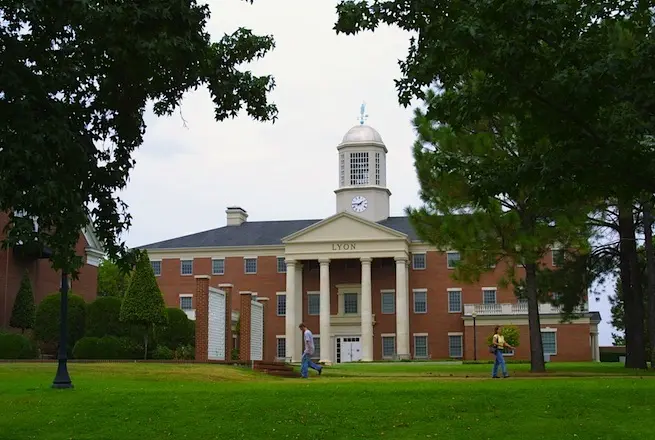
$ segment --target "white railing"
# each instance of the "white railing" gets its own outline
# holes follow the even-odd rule
[[[499,304],[464,304],[464,316],[472,316],[473,312],[475,312],[477,316],[512,315],[528,315],[528,307],[526,303],[501,303]],[[558,314],[561,312],[561,308],[550,304],[539,304],[539,315]],[[586,304],[582,307],[575,308],[575,313],[583,313],[588,311],[588,307]]]

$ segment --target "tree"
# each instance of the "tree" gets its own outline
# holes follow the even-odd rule
[[[98,268],[98,296],[104,296],[123,297],[128,284],[128,277],[121,268],[120,266],[110,260],[106,259],[101,262]]]
[[[125,268],[132,266],[136,256],[128,250],[119,236],[132,223],[126,205],[117,195],[125,186],[134,163],[133,152],[142,144],[145,131],[144,115],[148,104],[153,103],[153,112],[159,116],[172,114],[179,105],[185,92],[206,85],[211,93],[217,121],[237,116],[242,110],[258,121],[276,120],[277,108],[266,99],[275,84],[272,76],[256,76],[241,67],[265,54],[275,46],[272,37],[255,35],[243,27],[213,43],[205,29],[209,16],[209,8],[194,1],[158,0],[146,2],[119,2],[100,0],[92,2],[73,2],[63,7],[55,2],[4,2],[0,9],[0,65],[0,203],[0,210],[10,214],[3,246],[36,246],[38,250],[49,249],[53,269],[62,271],[62,280],[78,272],[83,260],[74,250],[81,230],[91,223],[108,256]],[[62,350],[54,387],[65,388],[72,387],[66,364],[66,353]],[[67,283],[62,282],[62,313],[66,314]]]
[[[152,331],[155,325],[165,325],[167,322],[167,316],[165,304],[162,294],[159,288],[146,250],[140,253],[135,270],[121,307],[120,316],[121,321],[139,326],[143,330],[144,346],[144,359],[147,359],[149,332]]]
[[[520,344],[520,333],[519,328],[513,325],[507,326],[502,326],[502,333],[505,340],[508,344],[514,347],[518,347]],[[488,335],[486,341],[488,346],[492,345],[493,337],[493,333]]]
[[[459,129],[498,114],[512,116],[523,124],[529,124],[533,139],[548,139],[547,147],[538,152],[542,165],[537,175],[552,183],[551,191],[559,197],[586,203],[592,199],[617,201],[620,238],[620,272],[623,285],[628,326],[626,330],[627,354],[626,367],[645,368],[642,296],[636,268],[635,223],[631,207],[644,193],[655,194],[655,157],[652,144],[645,142],[655,131],[652,115],[655,111],[655,67],[652,62],[655,52],[654,12],[648,2],[596,1],[503,0],[458,2],[413,0],[408,1],[346,0],[337,5],[338,19],[335,28],[338,33],[354,34],[364,30],[374,30],[382,24],[392,24],[417,35],[411,42],[406,60],[400,63],[402,77],[396,81],[400,103],[406,106],[415,98],[424,99],[426,88],[437,85],[444,93],[455,90],[459,92],[425,109],[434,121]],[[474,87],[463,87],[472,75],[478,78]]]
[[[67,322],[66,328],[65,343],[62,343],[61,326],[61,293],[53,293],[45,297],[39,304],[36,311],[36,316],[34,330],[34,336],[37,341],[41,343],[42,351],[47,354],[56,354],[58,346],[60,353],[63,349],[67,354],[71,352],[76,342],[84,336],[86,316],[86,304],[83,298],[69,290],[67,297],[68,313],[66,314]]]
[[[189,320],[185,312],[178,308],[167,308],[167,324],[159,327],[157,333],[158,340],[175,352],[180,346],[193,344],[195,335],[195,329],[194,322]]]
[[[120,316],[122,303],[120,298],[111,297],[100,297],[87,305],[86,319],[85,336],[92,337],[116,336],[120,337],[128,335],[131,332],[129,326],[120,321]]]
[[[33,291],[28,271],[25,271],[22,278],[19,290],[15,299],[10,320],[10,326],[16,328],[20,328],[23,334],[25,330],[34,328],[36,313],[36,309]]]
[[[459,250],[460,260],[454,276],[465,282],[477,282],[480,276],[498,263],[506,264],[504,283],[512,283],[518,288],[523,285],[515,269],[520,264],[525,270],[525,282],[522,291],[527,299],[532,372],[545,371],[540,325],[538,273],[543,259],[556,243],[566,249],[573,248],[583,250],[587,247],[585,230],[586,210],[583,206],[566,204],[554,199],[548,188],[548,182],[540,178],[538,171],[541,165],[534,141],[519,122],[512,118],[499,116],[459,129],[444,125],[437,126],[428,114],[418,109],[414,123],[419,137],[413,149],[423,207],[407,210],[410,220],[421,239],[442,249],[447,248]],[[428,107],[434,105],[433,100],[449,99],[449,94],[439,95],[429,90],[427,94]]]

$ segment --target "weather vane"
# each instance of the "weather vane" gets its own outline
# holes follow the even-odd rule
[[[360,107],[360,115],[359,117],[360,125],[363,125],[368,116],[366,113],[366,106],[365,102],[363,102]]]

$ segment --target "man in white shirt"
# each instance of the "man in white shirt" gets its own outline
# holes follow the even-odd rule
[[[304,323],[302,323],[298,326],[303,334],[304,346],[304,350],[302,355],[301,370],[301,375],[304,379],[308,377],[308,368],[311,368],[317,371],[320,376],[322,372],[322,367],[316,364],[311,361],[311,357],[314,352],[314,345],[313,336],[312,332],[308,329]]]

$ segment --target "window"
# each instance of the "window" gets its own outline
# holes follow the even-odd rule
[[[454,335],[450,334],[448,335],[449,341],[449,356],[452,358],[461,358],[463,355],[463,339],[461,334]]]
[[[496,289],[494,288],[484,288],[482,294],[483,292],[483,304],[496,304]]]
[[[277,316],[285,316],[286,314],[286,294],[278,294],[277,297],[277,301],[276,308]]]
[[[356,152],[354,153],[350,153],[350,185],[365,185],[369,184],[369,152]]]
[[[542,330],[541,332],[542,342],[544,354],[555,355],[557,354],[557,348],[556,331],[548,330]]]
[[[225,265],[225,260],[223,259],[212,259],[212,275],[224,275]]]
[[[155,276],[160,276],[161,274],[162,262],[160,261],[151,261],[151,266],[153,270]]]
[[[414,358],[428,358],[428,350],[427,339],[428,339],[427,335],[414,335]]]
[[[192,295],[184,294],[183,294],[179,296],[180,305],[180,309],[185,310],[192,310],[193,306]]]
[[[424,289],[420,290],[414,290],[414,313],[427,313],[427,291]]]
[[[381,291],[381,310],[383,314],[395,314],[395,291]]]
[[[286,358],[286,339],[287,338],[278,336],[276,339],[277,347],[276,354],[278,359],[282,359]]]
[[[460,256],[459,252],[447,252],[447,268],[450,269],[454,269],[460,260]]]
[[[344,313],[349,314],[358,314],[358,293],[344,293]]]
[[[382,354],[383,358],[393,358],[395,355],[395,336],[390,335],[384,336],[383,334],[382,339]]]
[[[277,257],[277,272],[280,273],[286,273],[286,261],[284,257]]]
[[[316,293],[308,293],[307,297],[308,299],[308,315],[313,315],[311,316],[319,315],[320,313],[320,294]]]
[[[375,153],[375,182],[376,186],[381,184],[380,173],[380,153]]]
[[[257,258],[244,258],[244,270],[245,274],[256,274],[257,272]]]
[[[564,258],[565,254],[564,255],[564,250],[560,249],[553,249],[552,252],[552,260],[553,266],[562,266],[564,262]]]
[[[341,152],[340,157],[340,185],[341,187],[345,186],[345,154]]]
[[[450,290],[449,288],[448,293],[448,313],[462,313],[462,293],[460,289],[456,289]]]
[[[314,345],[314,353],[311,358],[320,359],[320,335],[314,335],[313,339]]]
[[[422,270],[426,269],[426,256],[425,252],[420,254],[412,254],[413,269],[416,270]]]
[[[193,260],[181,260],[181,275],[193,275]]]

